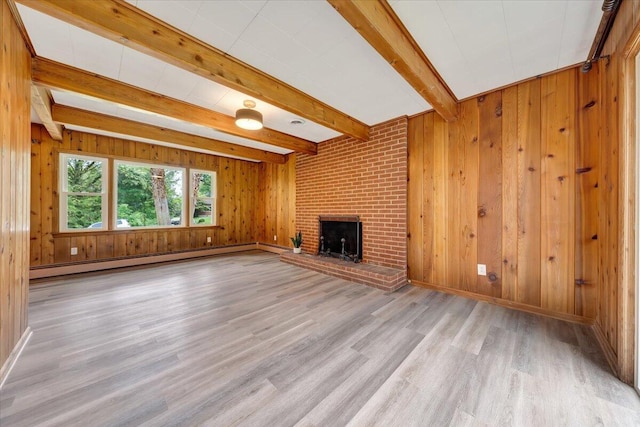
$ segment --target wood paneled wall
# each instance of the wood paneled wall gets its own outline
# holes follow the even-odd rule
[[[9,8],[7,2],[3,0],[0,5],[0,41],[1,45],[0,56],[0,154],[0,368],[0,383],[7,370],[12,352],[27,329],[29,246],[29,203],[30,127],[30,68],[31,58]]]
[[[258,183],[259,165],[255,163],[203,154],[172,148],[75,131],[65,131],[61,142],[51,139],[44,127],[32,124],[31,170],[32,182],[31,205],[31,266],[50,266],[63,263],[113,259],[199,249],[209,247],[256,242],[254,220]],[[57,233],[58,213],[57,186],[58,154],[59,150],[91,154],[114,156],[118,158],[157,162],[161,164],[217,171],[218,227],[188,227],[165,229],[104,231],[88,231],[69,233]],[[70,247],[78,247],[78,256],[70,256]],[[207,242],[207,237],[211,237],[212,242]]]
[[[296,223],[295,219],[296,211],[296,162],[295,153],[287,156],[287,162],[283,165],[264,163],[260,163],[258,199],[256,209],[256,235],[259,242],[288,247],[292,246],[290,239],[296,232]]]
[[[602,213],[602,194],[608,191],[606,172],[601,166],[607,147],[601,139],[600,114],[599,72],[597,64],[589,74],[582,74],[575,68],[526,82],[461,103],[459,120],[448,124],[433,112],[411,118],[409,126],[408,247],[409,277],[413,283],[451,289],[566,318],[595,318],[596,294],[600,282],[599,255],[602,246],[616,237]],[[486,264],[487,276],[477,275],[477,264]]]
[[[603,165],[600,199],[600,225],[607,230],[600,244],[599,271],[600,285],[596,310],[596,330],[610,362],[622,380],[632,383],[634,374],[635,301],[637,266],[634,260],[626,261],[634,255],[635,229],[635,188],[638,184],[638,166],[634,160],[638,142],[627,141],[624,129],[637,127],[637,116],[628,111],[623,104],[622,99],[635,100],[634,72],[624,74],[625,50],[633,34],[638,34],[640,23],[640,0],[622,2],[613,27],[602,53],[605,58],[600,61],[600,85],[602,100],[602,130],[604,145],[600,151],[601,161]]]

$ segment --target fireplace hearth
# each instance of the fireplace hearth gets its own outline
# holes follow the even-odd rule
[[[319,216],[319,231],[318,254],[321,256],[338,258],[346,261],[359,262],[362,260],[362,223],[358,216]]]

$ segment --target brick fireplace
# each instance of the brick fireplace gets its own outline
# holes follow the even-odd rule
[[[304,235],[303,250],[310,254],[318,253],[318,217],[330,215],[358,216],[362,222],[362,263],[358,275],[369,269],[379,275],[383,272],[389,273],[394,283],[388,287],[397,288],[406,282],[407,253],[406,248],[407,164],[407,119],[403,117],[371,127],[369,140],[362,141],[349,137],[341,137],[318,144],[318,152],[316,156],[301,154],[296,155],[296,226]],[[374,286],[385,288],[384,284]]]

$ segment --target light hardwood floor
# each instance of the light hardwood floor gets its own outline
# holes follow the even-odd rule
[[[307,426],[492,426],[497,425],[534,426],[640,425],[640,400],[632,388],[618,381],[610,372],[589,328],[409,286],[391,294],[282,263],[275,254],[251,252],[129,270],[57,279],[31,288],[30,321],[34,334],[0,394],[0,426],[190,426],[194,425]]]

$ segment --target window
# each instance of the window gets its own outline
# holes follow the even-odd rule
[[[191,196],[190,210],[191,226],[199,226],[216,225],[216,176],[215,172],[196,170],[191,170],[190,190]]]
[[[108,210],[107,183],[107,167],[108,163],[106,159],[72,154],[61,154],[60,159],[60,231],[70,231],[89,228],[105,229],[106,219]]]
[[[180,168],[119,161],[115,161],[116,196],[117,228],[132,227],[162,227],[179,226],[184,224],[184,178],[184,169]]]

